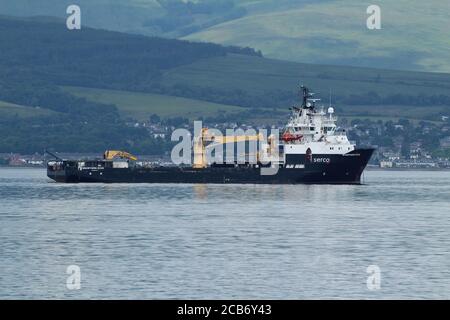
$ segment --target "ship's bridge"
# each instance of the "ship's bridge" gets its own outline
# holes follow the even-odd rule
[[[300,135],[303,137],[302,141],[319,141],[326,136],[331,136],[335,134],[337,128],[336,124],[337,118],[333,116],[334,110],[331,106],[326,114],[323,109],[317,112],[314,110],[309,110],[301,109],[294,112],[286,126],[286,131],[295,135]]]
[[[314,152],[332,154],[342,154],[350,152],[355,149],[354,143],[349,141],[345,131],[339,131],[336,124],[337,119],[334,115],[334,108],[330,105],[325,111],[325,107],[316,108],[316,102],[321,100],[311,98],[314,94],[303,88],[303,102],[301,107],[293,107],[291,117],[286,125],[282,139],[285,145],[284,149],[286,153],[305,153],[308,149]]]

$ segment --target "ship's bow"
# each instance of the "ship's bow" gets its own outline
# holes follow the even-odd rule
[[[356,149],[351,152],[346,154],[346,156],[350,158],[350,164],[353,172],[352,179],[355,183],[361,183],[361,176],[375,150],[374,148],[358,148],[360,149]]]

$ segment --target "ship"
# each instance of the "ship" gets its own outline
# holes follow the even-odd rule
[[[317,106],[319,101],[308,88],[301,86],[301,104],[290,108],[291,114],[285,126],[279,132],[278,136],[271,135],[266,138],[261,134],[241,136],[223,136],[215,135],[207,128],[203,128],[198,136],[193,138],[193,162],[190,166],[185,164],[173,165],[149,165],[131,154],[123,151],[106,151],[102,158],[76,160],[62,159],[53,153],[48,153],[55,158],[47,163],[47,176],[56,182],[65,183],[161,183],[218,184],[361,184],[361,177],[374,151],[374,147],[357,148],[355,143],[349,140],[346,131],[338,127],[334,109],[330,103],[329,107]],[[244,156],[244,161],[235,159],[223,163],[208,161],[207,149],[229,143],[237,143],[243,141],[256,141],[260,147],[250,161],[250,155]]]

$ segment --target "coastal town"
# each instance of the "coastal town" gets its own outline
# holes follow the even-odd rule
[[[396,169],[450,169],[450,122],[448,116],[442,116],[441,121],[415,121],[403,119],[385,121],[360,118],[351,119],[343,117],[339,122],[340,129],[345,130],[352,141],[361,146],[374,146],[376,150],[369,164],[369,168]],[[177,128],[191,129],[192,124],[186,119],[178,117],[161,120],[157,115],[151,115],[147,121],[132,121],[127,124],[128,126],[145,128],[151,138],[160,141],[163,145],[167,145],[164,151],[159,154],[147,155],[140,155],[140,158],[157,162],[170,162],[170,147],[172,143],[170,134]],[[33,167],[44,167],[46,159],[43,152],[30,155],[26,155],[10,153],[0,153],[0,166]],[[251,129],[271,129],[270,126],[260,125],[252,125],[251,121],[247,122],[216,122],[206,120],[206,125],[211,128],[216,128],[220,130],[240,128],[244,130]],[[61,153],[64,157],[94,156],[91,154],[78,154]]]

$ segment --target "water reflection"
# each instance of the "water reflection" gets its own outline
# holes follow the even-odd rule
[[[49,182],[43,170],[0,169],[0,262],[3,270],[0,276],[0,298],[66,298],[269,298],[280,299],[340,297],[369,298],[446,297],[450,294],[449,215],[450,172],[366,172],[366,186],[300,185],[170,185],[132,184],[102,185],[82,184],[68,185]],[[80,265],[83,275],[82,291],[72,292],[65,289],[65,268],[70,264]],[[378,265],[382,272],[382,290],[374,293],[366,289],[366,267],[372,264]]]

